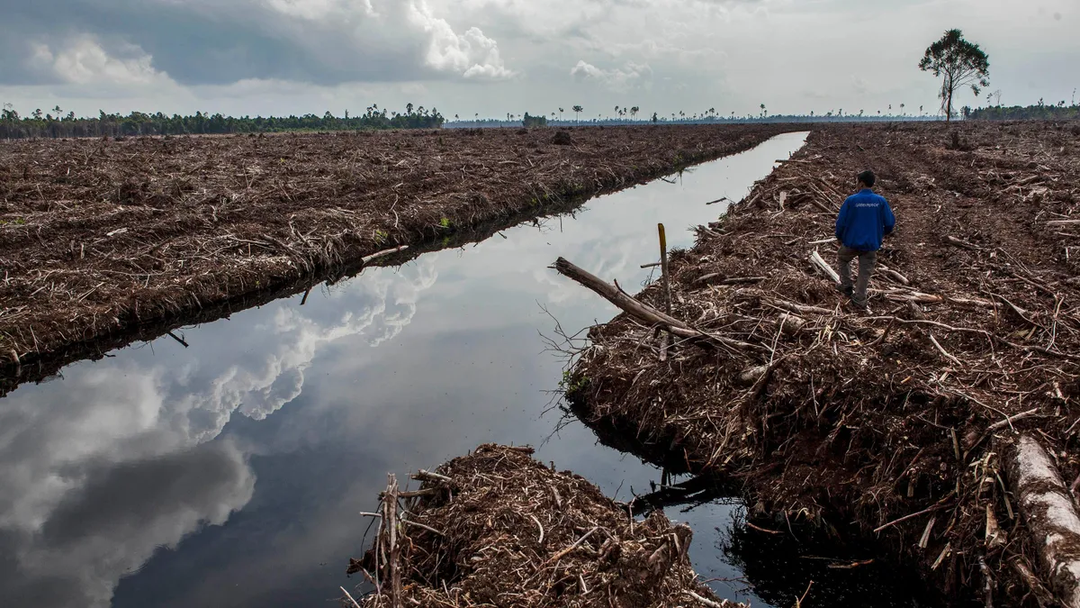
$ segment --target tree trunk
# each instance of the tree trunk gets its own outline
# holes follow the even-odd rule
[[[1006,467],[1012,490],[1019,504],[1019,510],[1027,527],[1038,555],[1040,568],[1059,600],[1068,608],[1080,608],[1080,517],[1055,465],[1043,447],[1030,435],[1020,435],[1006,450]]]
[[[741,352],[769,352],[764,347],[710,334],[697,329],[628,295],[615,285],[610,284],[560,257],[553,266],[558,272],[601,296],[631,316],[643,323],[663,327],[678,337],[699,339],[705,342]]]
[[[946,95],[946,122],[951,123],[952,105],[952,101],[955,88],[954,77],[947,72],[946,77],[945,91]]]

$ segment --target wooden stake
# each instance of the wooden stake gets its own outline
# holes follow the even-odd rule
[[[671,291],[670,286],[666,236],[664,224],[660,223],[658,227],[661,257],[662,278],[665,294],[665,311],[669,316],[671,313]]]

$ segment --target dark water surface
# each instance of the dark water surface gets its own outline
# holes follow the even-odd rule
[[[557,413],[541,416],[559,382],[563,362],[546,352],[538,332],[552,333],[554,322],[540,308],[545,306],[571,333],[618,312],[599,298],[546,268],[558,255],[632,290],[649,277],[639,266],[656,260],[656,222],[665,222],[673,246],[691,245],[689,226],[715,219],[723,207],[703,203],[726,196],[737,201],[754,181],[803,144],[806,133],[780,135],[752,151],[695,168],[673,184],[660,181],[592,201],[576,216],[512,228],[476,246],[427,254],[398,269],[370,268],[357,278],[311,294],[303,308],[298,296],[182,332],[190,349],[168,337],[117,351],[102,361],[72,364],[53,382],[19,388],[0,403],[0,604],[7,607],[102,606],[337,606],[338,586],[357,584],[343,575],[349,557],[362,555],[365,521],[356,512],[373,508],[388,471],[403,473],[436,465],[486,442],[540,445],[537,458],[577,472],[623,500],[646,490],[660,472],[634,458],[597,445],[592,431],[574,423],[544,443],[559,422]],[[669,516],[689,522],[696,532],[691,555],[702,578],[736,579],[742,575],[719,545],[730,534],[732,507],[716,504]],[[759,596],[736,593],[742,582],[713,581],[720,595],[768,606]]]

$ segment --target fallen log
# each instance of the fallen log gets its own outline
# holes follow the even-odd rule
[[[951,245],[975,251],[981,251],[982,247],[961,239],[949,235],[944,238]]]
[[[829,277],[836,285],[841,283],[839,275],[822,257],[816,249],[810,256],[811,261]]]
[[[1006,464],[1010,484],[1019,504],[1019,510],[1032,537],[1042,571],[1059,600],[1068,608],[1080,608],[1080,518],[1054,463],[1042,445],[1029,435],[1021,435],[1008,446]]]
[[[560,273],[601,296],[631,316],[648,325],[658,325],[680,337],[699,340],[717,345],[742,353],[749,351],[756,352],[768,351],[765,347],[715,335],[697,329],[628,295],[616,285],[610,284],[585,270],[560,257],[552,267]]]
[[[885,275],[906,286],[910,284],[909,278],[883,264],[879,263],[877,266]]]
[[[375,253],[362,258],[362,262],[365,266],[375,260],[407,250],[409,247],[406,245],[401,246],[381,251]]]
[[[767,278],[761,276],[741,277],[726,277],[721,273],[711,273],[698,278],[694,283],[699,283],[710,282],[721,285],[750,284],[763,281]]]

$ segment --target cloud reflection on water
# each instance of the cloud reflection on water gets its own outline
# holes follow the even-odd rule
[[[290,307],[280,303],[236,315],[233,322],[245,328],[242,337],[215,324],[186,332],[193,349],[180,350],[166,339],[154,345],[159,354],[144,346],[120,350],[116,358],[70,366],[61,381],[20,389],[0,403],[0,513],[0,595],[16,606],[108,606],[119,578],[139,569],[158,547],[174,548],[184,537],[205,525],[220,525],[251,500],[256,481],[244,450],[229,439],[216,440],[235,412],[262,421],[301,394],[305,372],[320,349],[337,340],[357,335],[373,348],[396,336],[412,321],[420,295],[435,284],[437,255],[428,255],[399,270],[376,269],[334,291],[335,306]]]

